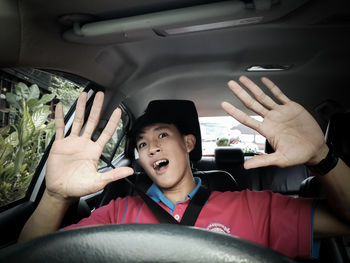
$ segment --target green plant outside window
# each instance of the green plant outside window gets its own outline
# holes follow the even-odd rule
[[[53,77],[51,82],[55,88],[49,88],[51,93],[42,95],[37,85],[32,85],[29,87],[25,84],[20,82],[15,85],[15,93],[6,93],[6,100],[9,105],[9,125],[0,129],[0,207],[20,199],[24,197],[33,176],[41,158],[51,139],[55,132],[54,127],[54,121],[50,117],[53,113],[52,108],[47,104],[53,101],[54,98],[61,100],[66,111],[73,103],[83,89],[66,80],[55,77]]]

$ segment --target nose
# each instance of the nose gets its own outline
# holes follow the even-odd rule
[[[158,152],[160,152],[160,146],[158,142],[159,141],[155,141],[151,143],[149,149],[149,155],[152,156],[156,154]]]

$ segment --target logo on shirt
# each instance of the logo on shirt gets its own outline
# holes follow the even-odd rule
[[[215,221],[210,223],[206,226],[206,229],[214,232],[222,233],[231,234],[231,229],[229,227],[222,223]]]

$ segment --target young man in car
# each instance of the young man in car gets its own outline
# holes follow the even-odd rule
[[[341,159],[337,160],[325,142],[323,134],[317,123],[303,107],[287,98],[268,78],[261,79],[279,102],[279,104],[263,93],[261,89],[246,77],[240,77],[240,81],[256,99],[251,97],[238,83],[231,81],[227,84],[233,92],[249,109],[264,117],[263,123],[257,121],[226,102],[222,102],[223,109],[239,121],[263,134],[275,150],[272,154],[255,156],[244,163],[246,169],[271,165],[283,167],[300,164],[315,165],[324,164],[322,172],[327,174],[318,177],[327,193],[330,209],[321,203],[316,206],[312,199],[295,199],[267,192],[252,192],[248,191],[219,193],[213,192],[194,225],[203,228],[222,231],[268,246],[290,257],[311,257],[314,238],[350,234],[350,170]],[[97,172],[97,163],[104,147],[116,129],[121,113],[119,109],[114,111],[106,127],[95,143],[90,139],[97,124],[103,101],[103,93],[97,93],[88,121],[83,131],[80,135],[83,124],[86,96],[84,92],[79,98],[71,134],[64,139],[64,124],[61,104],[56,107],[56,139],[49,155],[46,176],[46,190],[37,208],[24,227],[19,240],[28,240],[57,230],[69,205],[74,198],[97,192],[110,182],[132,174],[133,170],[128,167],[121,167],[102,174]],[[148,191],[152,198],[176,218],[180,221],[190,199],[196,194],[201,180],[194,179],[191,170],[189,154],[196,144],[195,135],[179,132],[182,128],[170,123],[148,123],[137,132],[136,145],[138,151],[140,163],[154,183]],[[67,228],[113,223],[158,223],[157,219],[139,197],[129,197],[112,201],[109,205],[95,210],[89,218]]]

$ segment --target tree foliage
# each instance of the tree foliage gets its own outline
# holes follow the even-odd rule
[[[229,146],[229,144],[230,142],[228,138],[224,138],[224,137],[222,138],[218,138],[216,142],[216,145],[219,146]]]
[[[66,114],[79,95],[83,90],[83,88],[79,87],[78,87],[73,83],[64,79],[54,76],[53,76],[51,80],[51,83],[52,87],[49,87],[50,92],[55,95],[55,96],[63,105],[64,114]]]
[[[13,124],[4,127],[0,131],[0,146],[1,150],[0,167],[0,206],[23,197],[33,175],[36,167],[43,153],[43,149],[48,145],[48,139],[52,137],[54,126],[52,121],[48,121],[48,117],[51,112],[50,108],[47,104],[56,96],[52,94],[45,94],[40,97],[40,91],[37,85],[33,85],[29,87],[25,84],[20,82],[15,85],[15,93],[6,93],[6,99],[10,106],[10,113],[12,116]]]
[[[64,113],[66,114],[83,89],[66,80],[53,76],[51,81],[52,87],[49,87],[50,94],[42,94],[36,84],[29,87],[25,84],[20,82],[15,85],[15,93],[6,93],[6,99],[10,107],[9,125],[0,129],[0,207],[24,197],[31,180],[40,161],[55,132],[54,126],[54,122],[50,117],[53,107],[53,100],[58,99],[63,105]],[[117,130],[103,151],[104,156],[111,159],[116,144],[122,136],[123,132],[123,126],[121,121],[118,126]],[[125,142],[125,138],[119,145],[116,155],[120,154],[124,148]],[[51,107],[47,104],[51,101]],[[101,162],[99,166],[104,166]]]
[[[0,129],[0,207],[14,201],[24,197],[32,177],[38,164],[54,133],[54,121],[50,119],[50,114],[53,114],[51,107],[47,104],[56,98],[62,102],[64,109],[68,110],[78,96],[82,89],[70,82],[53,76],[52,83],[54,87],[50,88],[51,94],[44,94],[42,95],[37,85],[32,85],[29,87],[25,84],[20,82],[15,85],[15,93],[6,93],[6,99],[10,107],[9,125]]]

